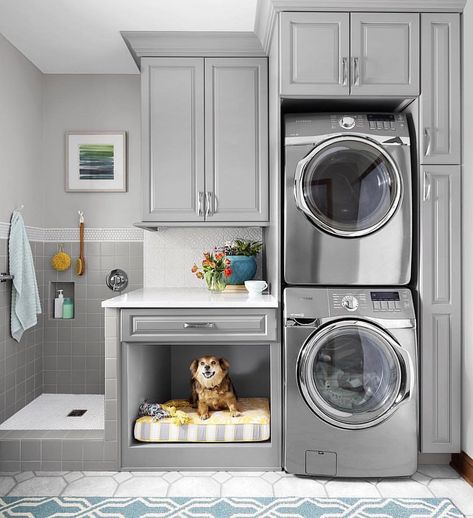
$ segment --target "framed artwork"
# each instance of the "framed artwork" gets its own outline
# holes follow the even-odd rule
[[[70,192],[126,192],[127,188],[126,175],[126,131],[72,131],[66,133],[66,164],[65,191]]]

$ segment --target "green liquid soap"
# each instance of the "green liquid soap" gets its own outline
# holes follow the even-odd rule
[[[74,318],[74,308],[73,299],[71,298],[64,298],[63,307],[63,319],[70,319]]]

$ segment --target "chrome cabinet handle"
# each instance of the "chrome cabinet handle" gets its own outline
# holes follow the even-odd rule
[[[201,216],[203,215],[203,199],[204,193],[202,192],[198,192],[198,215]]]
[[[426,127],[424,129],[424,136],[426,144],[425,149],[425,156],[430,156],[431,152],[431,141],[432,141],[431,137],[431,133],[430,128]]]
[[[190,323],[186,321],[183,325],[184,328],[194,328],[199,329],[203,328],[208,329],[213,328],[215,327],[215,323],[211,322],[194,322]]]
[[[206,217],[211,216],[213,215],[212,208],[212,192],[208,191],[206,193],[206,213],[205,215]]]
[[[348,77],[347,76],[347,59],[348,58],[344,57],[342,59],[342,86],[346,86]]]
[[[353,85],[355,86],[359,86],[360,82],[359,71],[359,59],[358,57],[354,57],[353,60]]]
[[[426,201],[430,199],[431,191],[431,174],[427,172],[424,172],[424,201]]]

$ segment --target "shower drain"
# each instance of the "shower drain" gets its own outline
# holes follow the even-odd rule
[[[66,416],[71,417],[79,417],[84,415],[87,411],[86,409],[74,409]]]

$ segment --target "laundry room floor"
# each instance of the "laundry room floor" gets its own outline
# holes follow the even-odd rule
[[[281,472],[82,472],[25,472],[0,474],[0,496],[114,496],[150,496],[159,497],[183,496],[190,497],[197,496],[216,497],[220,496],[257,497],[309,496],[318,497],[387,497],[410,498],[447,497],[468,517],[473,517],[473,488],[465,481],[448,465],[421,465],[418,472],[409,478],[395,479],[321,479],[297,477]]]

